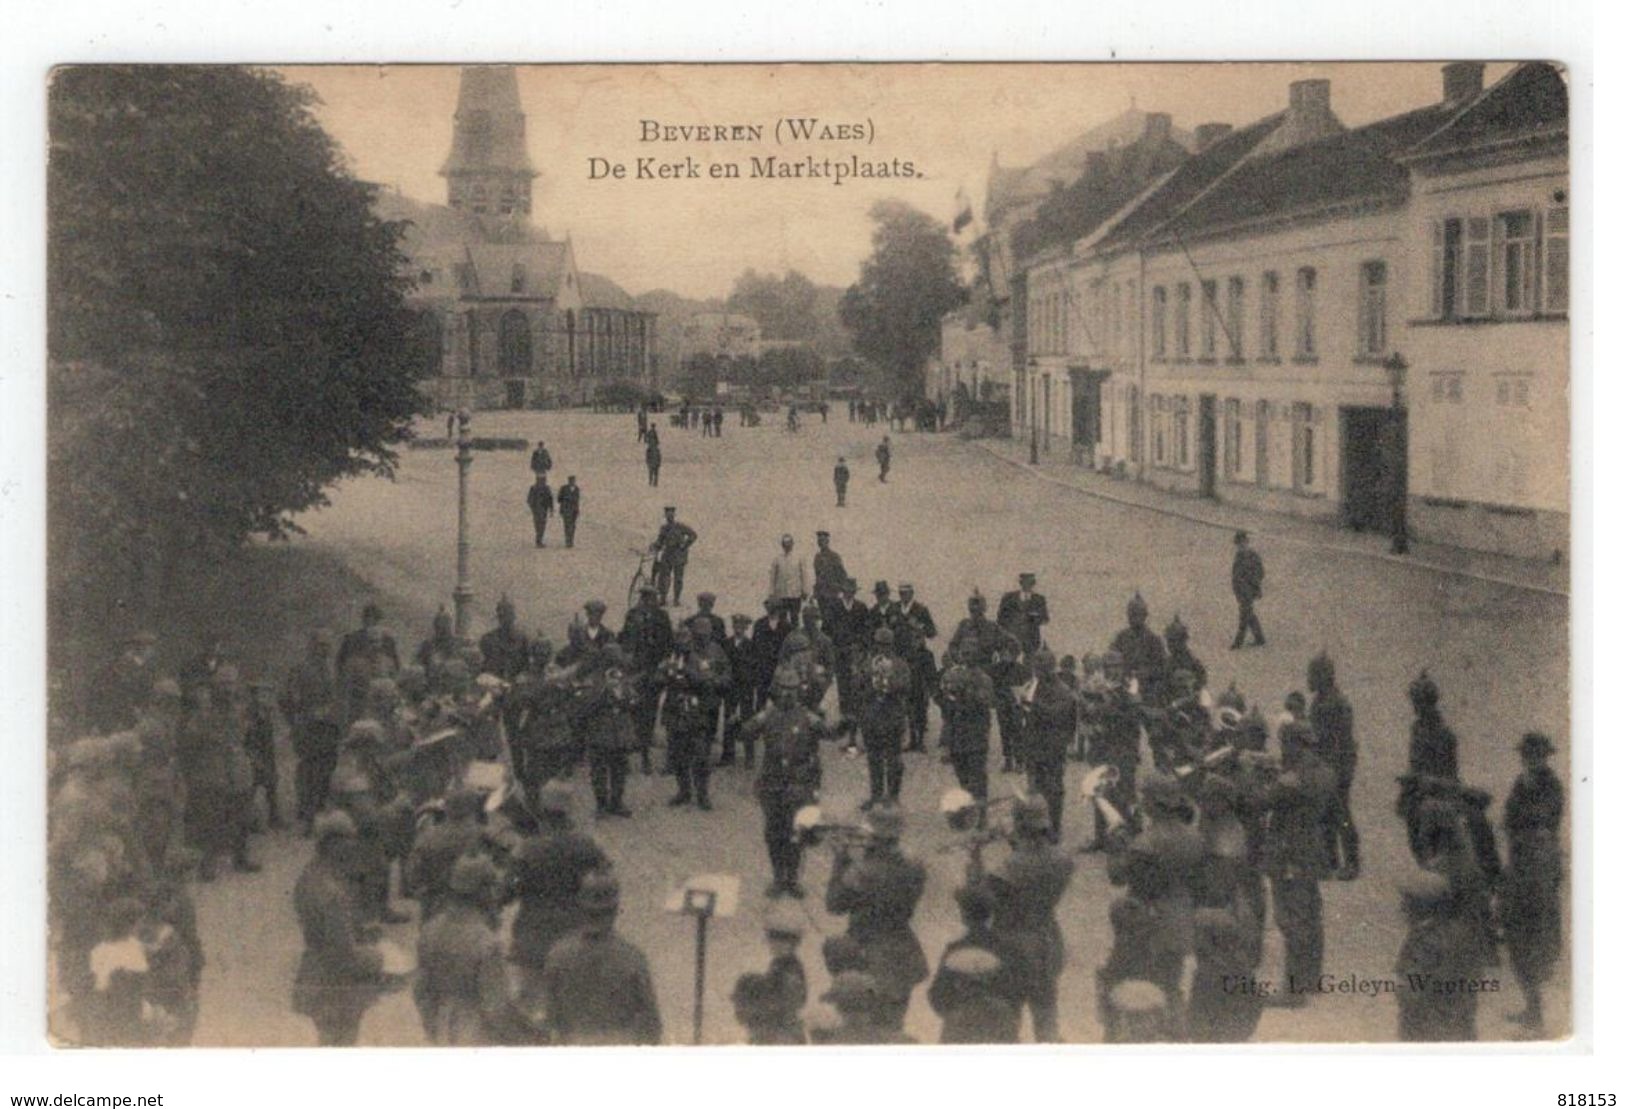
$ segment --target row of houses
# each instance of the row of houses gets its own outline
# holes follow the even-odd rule
[[[1337,119],[1329,81],[1295,81],[1284,110],[1240,128],[1207,124],[1193,133],[1188,151],[1172,137],[1168,117],[1148,112],[1135,140],[1090,153],[1078,178],[1038,202],[995,195],[1009,183],[993,174],[979,249],[989,310],[945,320],[939,386],[949,377],[947,353],[980,327],[1008,357],[1012,425],[1047,454],[1189,494],[1472,548],[1536,558],[1566,557],[1568,545],[1568,111],[1565,79],[1549,64],[1522,64],[1486,89],[1481,63],[1446,64],[1438,102],[1352,129]]]

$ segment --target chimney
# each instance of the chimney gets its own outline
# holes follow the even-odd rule
[[[1255,154],[1262,155],[1272,154],[1340,133],[1345,129],[1330,108],[1330,81],[1323,79],[1306,79],[1292,82],[1289,87],[1289,104],[1279,127],[1255,149]]]
[[[1195,131],[1195,144],[1197,152],[1205,151],[1215,143],[1231,133],[1233,129],[1231,123],[1211,122],[1198,125]]]
[[[1330,111],[1330,81],[1326,79],[1307,79],[1292,82],[1289,87],[1289,114],[1295,117],[1309,117],[1311,113],[1318,115]]]
[[[1099,151],[1087,151],[1085,157],[1085,175],[1089,177],[1097,177],[1104,174],[1106,169],[1106,153]]]
[[[1443,98],[1445,103],[1457,103],[1482,93],[1485,66],[1482,62],[1468,61],[1446,63],[1442,68],[1443,88]]]
[[[1167,113],[1154,112],[1145,114],[1144,123],[1143,141],[1148,144],[1156,144],[1165,143],[1170,140],[1172,127],[1171,115]]]

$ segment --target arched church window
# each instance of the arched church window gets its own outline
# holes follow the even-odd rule
[[[499,362],[501,372],[506,375],[526,375],[531,371],[532,356],[530,329],[525,313],[517,309],[511,309],[502,315],[499,326]]]

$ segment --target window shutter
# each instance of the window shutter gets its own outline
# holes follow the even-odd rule
[[[1543,280],[1544,286],[1544,309],[1550,312],[1568,312],[1569,254],[1569,211],[1567,207],[1557,207],[1547,210],[1545,225]]]
[[[1466,312],[1470,315],[1487,315],[1489,311],[1490,267],[1490,220],[1481,216],[1467,219],[1467,294]]]
[[[1444,317],[1444,262],[1445,240],[1443,221],[1438,220],[1430,221],[1431,241],[1430,295],[1429,314],[1431,318],[1439,319]]]

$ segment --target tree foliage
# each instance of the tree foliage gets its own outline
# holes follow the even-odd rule
[[[390,471],[412,416],[427,409],[413,381],[413,317],[406,307],[399,225],[378,220],[372,209],[373,189],[350,176],[338,149],[312,116],[313,94],[266,72],[241,67],[99,66],[58,71],[50,89],[48,190],[49,496],[52,581],[82,587],[88,579],[126,604],[156,604],[178,569],[220,556],[253,535],[282,536],[292,529],[291,514],[325,503],[327,486],[346,475]]]
[[[840,320],[852,334],[855,352],[883,370],[892,392],[898,396],[917,396],[923,394],[923,369],[939,343],[941,317],[964,302],[966,294],[957,277],[954,246],[945,225],[901,201],[878,201],[869,212],[874,225],[871,254],[862,265],[858,282],[848,289],[840,304]]]

